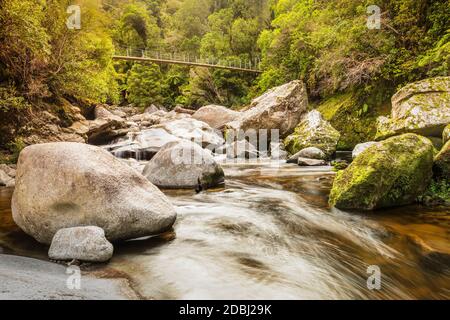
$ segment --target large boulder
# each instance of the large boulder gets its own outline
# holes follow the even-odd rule
[[[81,226],[97,226],[105,229],[106,237],[111,241],[135,238],[161,233],[170,228],[176,220],[175,210],[163,193],[141,175],[103,149],[93,146],[75,143],[50,143],[26,147],[20,154],[17,168],[16,185],[12,200],[12,209],[13,219],[20,228],[40,242],[49,244],[58,229]]]
[[[196,188],[205,189],[214,187],[224,182],[224,173],[221,167],[216,163],[210,151],[201,148],[199,145],[189,141],[182,141],[166,144],[145,167],[143,173],[145,177],[154,184],[161,188],[182,189],[192,189]]]
[[[434,149],[432,143],[426,138],[413,134],[407,134],[393,137],[367,149],[359,155],[347,169],[338,172],[334,181],[330,196],[330,204],[340,209],[356,209],[369,210],[411,204],[426,189],[432,177],[433,155]]]
[[[240,116],[240,112],[234,111],[230,109],[223,106],[215,105],[208,105],[201,108],[194,113],[192,117],[197,120],[205,122],[213,128],[217,129],[221,129],[228,123],[236,120]]]
[[[378,120],[378,131],[376,139],[381,140],[394,135],[405,133],[416,133],[425,136],[441,137],[444,129],[450,122],[450,77],[437,77],[409,84],[398,91],[392,98],[392,110],[391,117],[380,117]]]
[[[303,149],[310,147],[315,147],[323,151],[327,158],[331,157],[335,152],[340,137],[340,133],[332,127],[330,123],[324,120],[320,112],[313,110],[307,114],[295,129],[294,133],[286,138],[284,142],[287,150],[290,154],[295,154]]]
[[[227,128],[236,130],[240,129],[245,131],[250,129],[257,130],[266,129],[270,131],[272,129],[278,129],[280,133],[280,137],[284,138],[293,132],[294,129],[301,119],[303,115],[307,110],[308,104],[308,100],[306,87],[303,82],[296,80],[270,90],[261,96],[253,100],[251,104],[246,110],[242,112],[239,118],[234,121],[227,124]]]
[[[105,237],[104,230],[98,227],[92,226],[85,227],[78,227],[59,229],[53,238],[48,254],[50,259],[56,260],[67,261],[76,260],[90,262],[104,262],[110,260],[113,254],[113,246]]]
[[[448,179],[450,182],[450,141],[448,141],[443,147],[436,157],[434,161],[435,169],[437,176],[442,177],[440,178]]]

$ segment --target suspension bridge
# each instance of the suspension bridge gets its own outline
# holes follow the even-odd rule
[[[140,62],[150,62],[160,64],[167,64],[182,65],[196,67],[201,67],[217,69],[222,69],[241,72],[255,73],[258,74],[263,72],[259,68],[260,61],[257,57],[253,60],[232,59],[226,60],[214,58],[201,58],[184,53],[166,53],[151,51],[144,49],[135,49],[127,48],[125,49],[118,49],[113,56],[113,60],[120,60]]]

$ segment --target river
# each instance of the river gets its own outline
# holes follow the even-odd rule
[[[199,193],[188,191],[165,191],[177,209],[178,217],[173,233],[115,244],[115,254],[109,264],[87,267],[87,271],[111,277],[126,277],[140,297],[152,299],[415,299],[450,299],[450,212],[448,208],[430,208],[411,206],[374,212],[345,212],[327,207],[327,200],[334,176],[330,167],[307,168],[275,162],[224,165],[226,187]],[[12,189],[0,188],[0,252],[45,259],[47,248],[37,243],[17,228],[11,218],[10,205]],[[381,272],[381,290],[370,290],[367,285],[368,266],[377,266]]]

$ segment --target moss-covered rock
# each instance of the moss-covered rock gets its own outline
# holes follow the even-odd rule
[[[322,113],[325,120],[329,121],[334,128],[340,132],[341,136],[337,146],[337,150],[344,151],[348,151],[353,150],[356,145],[368,141],[374,140],[377,132],[377,117],[389,113],[389,103],[378,97],[372,96],[368,98],[357,98],[362,94],[352,93],[344,93],[326,99],[317,106],[317,110]],[[386,96],[380,92],[380,96]]]
[[[450,124],[448,124],[444,130],[443,133],[443,141],[444,145],[447,141],[450,141]]]
[[[434,169],[436,173],[436,175],[442,178],[450,180],[450,141],[448,141],[442,148],[441,150],[435,158],[434,165]]]
[[[330,205],[342,209],[358,209],[367,210],[404,205],[413,203],[420,194],[426,189],[432,178],[433,156],[433,145],[428,139],[414,134],[407,134],[387,139],[377,145],[371,147],[362,152],[346,170],[337,173],[330,196]]]
[[[286,150],[291,154],[295,154],[304,148],[315,147],[323,151],[328,158],[332,156],[335,151],[341,134],[335,129],[334,129],[330,123],[324,120],[320,112],[313,110],[306,115],[296,128],[293,134],[287,137],[284,142]]]
[[[378,131],[376,137],[378,141],[394,135],[406,133],[416,133],[425,136],[441,137],[442,133],[444,129],[450,121],[450,77],[437,77],[409,84],[398,91],[392,98],[392,112],[390,117],[380,117],[378,120]]]

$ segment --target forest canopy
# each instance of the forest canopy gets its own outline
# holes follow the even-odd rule
[[[0,112],[15,112],[37,101],[62,97],[99,102],[122,104],[132,103],[144,107],[153,103],[163,105],[170,108],[178,104],[196,108],[209,103],[238,107],[245,105],[250,99],[272,87],[296,79],[301,79],[306,83],[311,97],[318,100],[349,91],[367,95],[380,93],[387,96],[404,83],[433,76],[447,75],[450,55],[450,0],[377,0],[376,5],[380,8],[381,24],[379,29],[368,29],[367,21],[371,14],[367,9],[375,1],[347,0],[81,0],[2,0],[0,12]],[[260,76],[223,70],[206,69],[112,61],[113,52],[128,47],[171,53],[175,52],[224,61],[262,61],[260,67],[263,72]],[[66,9],[73,4],[79,5],[81,10],[81,28],[69,29],[66,22],[71,13]]]

